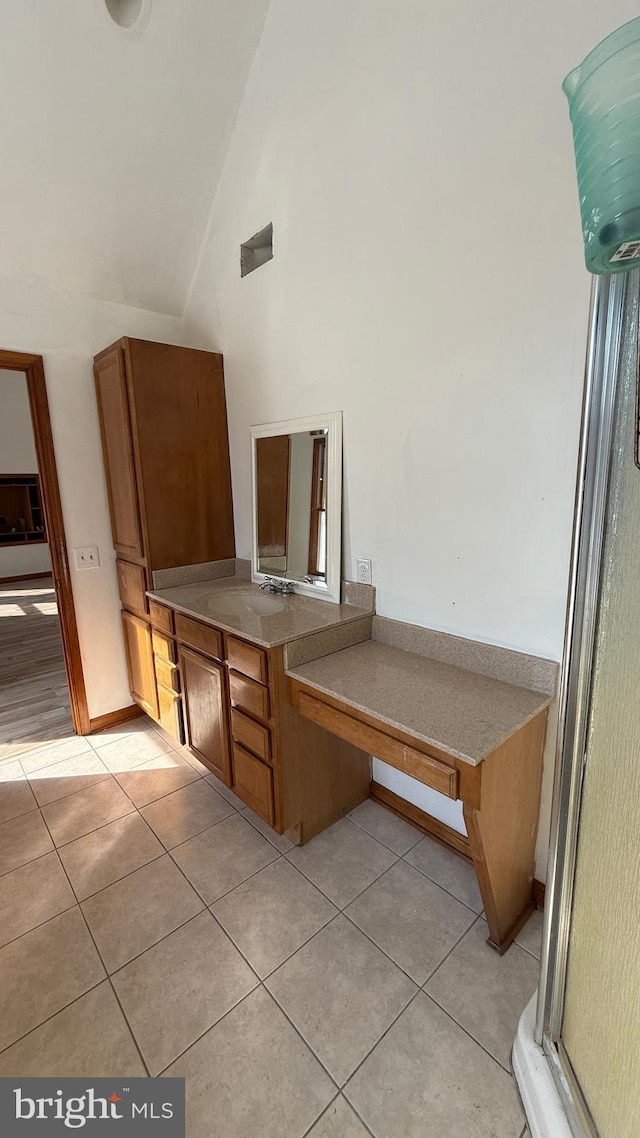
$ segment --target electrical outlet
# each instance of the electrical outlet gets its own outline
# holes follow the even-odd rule
[[[372,565],[371,560],[365,559],[357,559],[356,563],[357,569],[357,583],[366,584],[370,585],[372,582]]]
[[[99,552],[97,547],[80,547],[74,549],[75,563],[78,570],[83,569],[99,567],[100,563],[99,556]]]

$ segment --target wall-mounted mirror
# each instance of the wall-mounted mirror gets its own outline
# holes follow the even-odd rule
[[[267,575],[296,582],[296,592],[339,603],[340,597],[342,478],[342,412],[252,427],[253,519],[253,581],[263,582]]]

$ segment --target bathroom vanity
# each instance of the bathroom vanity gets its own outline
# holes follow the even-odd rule
[[[555,689],[554,663],[375,616],[372,587],[341,582],[341,413],[252,427],[253,562],[235,560],[222,358],[217,354],[124,339],[96,357],[95,373],[131,691],[136,703],[276,831],[304,844],[373,793],[474,862],[493,946],[504,952],[530,912],[547,709]],[[371,755],[462,806],[466,835],[449,828],[371,783]]]
[[[286,644],[311,635],[342,638],[348,643],[370,635],[373,609],[353,604],[329,605],[300,596],[278,597],[262,593],[246,576],[232,576],[150,591],[149,601],[153,632],[153,652],[159,692],[167,685],[174,699],[181,697],[187,746],[211,771],[280,834],[286,831],[297,844],[308,840],[370,795],[370,758],[348,740],[333,738],[321,727],[300,717],[292,703],[283,659]],[[163,724],[173,735],[173,721]]]

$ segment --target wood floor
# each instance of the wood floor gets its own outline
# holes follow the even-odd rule
[[[73,732],[58,613],[52,578],[26,580],[0,586],[0,760],[32,748],[35,743],[68,736]]]

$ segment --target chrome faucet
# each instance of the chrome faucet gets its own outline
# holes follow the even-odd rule
[[[289,581],[268,576],[265,576],[265,581],[258,587],[262,590],[268,589],[270,592],[282,595],[294,595],[294,583]]]

